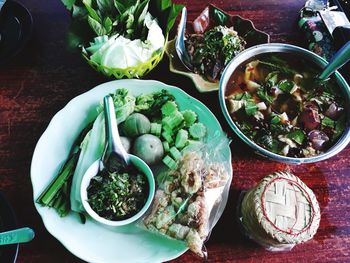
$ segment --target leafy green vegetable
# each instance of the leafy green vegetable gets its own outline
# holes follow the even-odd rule
[[[290,69],[288,65],[284,63],[285,64],[280,65],[274,61],[272,58],[270,61],[264,60],[265,61],[261,60],[260,59],[259,63],[269,67],[275,71],[277,71],[281,73],[289,75],[293,75],[297,73],[295,72],[297,71]],[[276,59],[278,59],[277,56]]]
[[[165,90],[160,90],[162,91],[158,92],[152,94],[152,99],[154,100],[149,100],[149,107],[141,112],[144,114],[151,118],[152,117],[161,115],[161,108],[166,102],[175,100],[175,97],[167,91]]]
[[[279,116],[277,115],[276,115],[272,117],[270,121],[271,124],[276,124],[280,123],[281,120]]]
[[[270,72],[267,76],[266,75],[265,82],[267,82],[267,84],[271,87],[276,85],[278,80],[278,71],[274,71]]]
[[[75,48],[79,46],[86,46],[89,41],[95,36],[99,36],[106,35],[110,36],[118,34],[130,39],[140,39],[143,41],[147,38],[148,30],[145,24],[146,17],[148,12],[159,21],[164,35],[167,36],[174,23],[177,16],[183,7],[182,5],[173,4],[170,0],[163,1],[161,0],[134,0],[130,1],[120,0],[61,0],[67,9],[71,12],[73,20],[68,35],[69,48]]]
[[[220,25],[225,25],[227,21],[228,18],[226,14],[222,12],[222,11],[215,8],[213,10],[213,17],[216,22]]]
[[[333,141],[339,138],[344,131],[346,127],[346,115],[344,114],[336,121],[335,128],[335,134],[334,134],[332,139]]]
[[[134,112],[135,106],[135,100],[136,100],[134,96],[129,94],[129,91],[126,89],[118,89],[114,95],[111,97],[113,97],[113,101],[115,108],[117,120],[118,124],[119,123],[123,122],[130,114]]]
[[[253,101],[246,101],[245,108],[244,106],[246,114],[249,116],[253,115],[257,112],[258,108],[255,102]]]
[[[184,6],[182,5],[173,4],[171,0],[150,0],[149,5],[149,10],[152,15],[153,16],[157,18],[164,33],[167,35],[173,26],[175,22],[177,16]]]
[[[77,0],[62,0],[63,3],[68,10],[72,10],[75,2]]]
[[[329,127],[334,128],[335,126],[335,121],[330,118],[326,116],[324,116],[324,118],[322,120],[322,126],[327,127]]]
[[[288,93],[292,90],[294,86],[294,82],[293,82],[289,80],[285,79],[281,81],[280,81],[278,85],[278,88],[284,92]]]
[[[287,135],[287,139],[288,138],[294,141],[300,145],[302,145],[305,139],[305,135],[303,131],[298,129],[299,130],[295,130],[291,132]]]
[[[265,102],[268,102],[266,103],[271,104],[273,101],[273,97],[269,95],[268,95],[267,91],[263,88],[260,88],[257,92],[257,96]]]

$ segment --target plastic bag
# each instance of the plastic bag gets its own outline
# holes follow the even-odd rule
[[[225,207],[232,178],[230,156],[227,156],[227,146],[229,142],[226,136],[220,135],[212,139],[207,143],[195,149],[191,147],[183,150],[182,158],[178,161],[176,170],[167,170],[159,174],[156,179],[158,183],[158,188],[151,209],[141,222],[141,226],[155,233],[163,234],[170,238],[184,241],[191,251],[202,257],[206,257],[207,255],[204,244],[210,232],[219,219]]]

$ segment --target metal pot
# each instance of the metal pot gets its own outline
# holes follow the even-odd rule
[[[346,147],[350,140],[350,129],[349,125],[350,121],[350,107],[346,107],[347,113],[347,126],[341,137],[338,140],[332,147],[322,154],[316,156],[303,158],[297,158],[289,157],[277,154],[265,149],[257,144],[241,132],[238,127],[231,118],[225,103],[225,95],[227,86],[231,77],[234,72],[241,64],[255,56],[270,53],[289,53],[312,62],[310,65],[316,65],[320,68],[320,72],[327,64],[327,61],[315,54],[305,49],[293,45],[278,43],[272,43],[268,44],[263,44],[252,47],[242,52],[232,59],[232,60],[226,67],[220,80],[219,91],[219,99],[222,111],[227,121],[234,132],[257,153],[273,160],[286,163],[296,164],[317,162],[334,156]],[[350,87],[339,72],[335,72],[335,77],[338,84],[343,93],[345,99],[346,105],[350,105]]]

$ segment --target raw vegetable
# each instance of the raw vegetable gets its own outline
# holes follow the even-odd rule
[[[171,147],[169,151],[171,156],[173,157],[173,159],[177,161],[178,160],[182,157],[182,155],[179,150],[175,147]]]
[[[161,109],[162,113],[162,114],[167,116],[172,114],[178,111],[178,109],[176,103],[173,101],[169,101],[167,102],[163,105]]]
[[[168,155],[167,155],[162,159],[164,160],[162,160],[165,165],[171,169],[174,170],[177,168],[177,164],[175,160],[173,159]]]
[[[150,133],[156,135],[158,137],[160,137],[162,128],[162,125],[158,123],[151,123],[150,129]]]
[[[135,111],[144,114],[150,118],[157,116],[161,116],[161,108],[166,102],[175,100],[174,96],[167,91],[165,90],[161,90],[160,92],[156,92],[151,94],[141,95],[137,97],[136,102]]]
[[[71,149],[69,156],[67,160],[60,170],[57,176],[51,183],[37,199],[36,202],[42,205],[54,208],[58,213],[62,217],[68,214],[70,210],[70,203],[69,199],[70,189],[72,178],[73,173],[80,154],[80,145],[85,137],[92,126],[92,122],[82,131],[74,143]]]
[[[84,55],[88,57],[95,63],[109,67],[120,68],[126,68],[131,66],[135,66],[146,61],[158,50],[163,48],[166,37],[174,24],[177,15],[182,8],[181,5],[172,4],[171,0],[133,0],[129,1],[119,0],[61,0],[72,15],[72,21],[68,35],[68,42],[71,49],[81,48]],[[99,36],[103,38],[95,38]]]
[[[71,191],[70,197],[71,209],[76,212],[83,212],[84,210],[81,202],[80,191],[81,182],[84,175],[86,171],[92,163],[101,157],[104,149],[105,140],[104,136],[100,136],[105,133],[105,123],[103,113],[100,113],[94,123],[92,128],[84,139],[84,140],[81,146],[81,151],[78,162],[75,169],[72,182]]]
[[[184,147],[186,144],[188,140],[188,132],[186,130],[182,129],[180,129],[177,134],[176,137],[175,142],[175,146],[180,149]]]
[[[142,114],[146,116],[152,124],[149,131],[156,135],[146,134],[137,137],[132,144],[132,152],[137,155],[150,164],[154,164],[161,161],[174,170],[178,164],[173,158],[178,159],[182,156],[186,148],[189,149],[193,146],[199,148],[205,136],[206,132],[205,126],[198,122],[197,114],[189,110],[181,110],[175,100],[174,96],[165,90],[148,94],[143,94],[136,97],[131,94],[125,89],[119,89],[112,95],[115,106],[117,122],[121,126],[125,125],[126,120],[131,118],[131,114]],[[70,156],[62,170],[65,175],[59,175],[58,183],[52,182],[53,191],[51,187],[40,196],[37,201],[45,206],[53,207],[63,216],[71,210],[79,213],[84,211],[81,203],[80,192],[81,180],[86,171],[91,164],[102,156],[105,145],[104,115],[102,106],[97,108],[98,114],[94,122],[90,124],[77,140],[72,149],[73,157],[71,161]],[[128,137],[122,138],[124,147],[127,149],[131,143]],[[163,110],[171,105],[175,110],[162,112],[162,107],[166,104]],[[141,123],[137,130],[144,129]],[[193,130],[191,135],[190,129]],[[169,149],[172,148],[171,154]]]
[[[203,138],[206,134],[206,127],[201,123],[195,123],[189,128],[189,132],[192,138],[193,137],[195,139],[199,139]]]
[[[160,139],[157,137],[153,135],[149,134],[145,134],[141,136],[140,136],[135,140],[132,151],[134,155],[138,156],[148,164],[151,165],[157,163],[162,158],[164,154],[163,145]]]
[[[129,154],[131,147],[131,140],[129,138],[122,136],[120,136],[121,142],[123,146],[127,153],[128,152]]]
[[[164,141],[162,142],[163,146],[164,152],[168,152],[170,149],[169,143],[166,141]]]
[[[191,125],[195,123],[197,119],[197,115],[194,111],[190,110],[186,110],[181,112],[184,118],[185,123],[185,127],[189,128]]]
[[[136,137],[143,134],[149,133],[151,128],[151,124],[149,120],[145,115],[138,113],[133,113],[123,122],[121,127],[122,133],[128,137]]]

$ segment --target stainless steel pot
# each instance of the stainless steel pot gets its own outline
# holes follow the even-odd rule
[[[327,64],[327,61],[315,54],[305,49],[293,45],[278,43],[271,43],[269,44],[263,44],[252,47],[242,52],[232,59],[232,60],[226,67],[220,80],[219,91],[219,100],[222,111],[227,121],[234,132],[257,153],[275,161],[294,164],[309,163],[321,161],[334,156],[346,147],[350,140],[350,129],[349,125],[350,121],[350,87],[338,71],[335,74],[335,78],[343,93],[347,107],[347,126],[341,137],[329,150],[322,154],[316,156],[304,158],[296,158],[280,155],[269,151],[260,146],[243,134],[231,118],[225,103],[225,95],[227,86],[234,71],[244,62],[255,56],[268,53],[289,53],[312,62],[310,65],[316,65],[320,68],[320,72]]]

